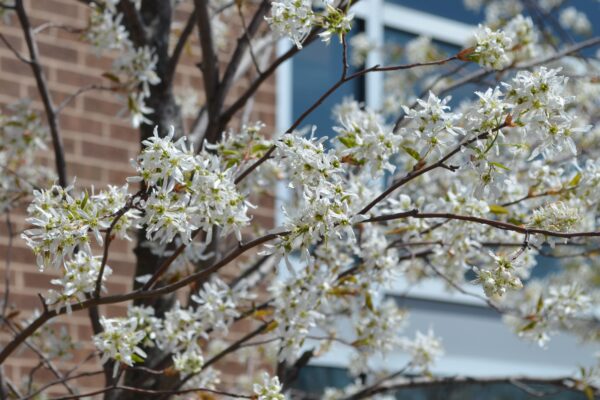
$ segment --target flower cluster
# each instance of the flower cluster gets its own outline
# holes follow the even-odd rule
[[[325,317],[320,309],[328,292],[334,284],[336,275],[323,266],[313,263],[302,271],[302,275],[292,276],[286,284],[278,282],[269,289],[276,300],[274,320],[277,325],[276,332],[282,339],[282,350],[279,355],[280,360],[295,361],[311,329],[316,328],[317,322]]]
[[[146,233],[148,239],[168,244],[178,235],[185,244],[190,243],[194,232],[200,229],[208,233],[207,242],[211,242],[210,234],[214,225],[222,227],[221,235],[226,235],[231,231],[235,232],[237,238],[241,241],[241,228],[249,222],[247,214],[248,203],[235,187],[232,170],[223,168],[221,161],[216,155],[203,151],[196,155],[192,149],[185,146],[185,137],[174,141],[174,130],[172,127],[167,137],[161,138],[155,128],[154,136],[143,142],[144,148],[134,165],[138,173],[136,177],[129,178],[129,181],[144,181],[148,187],[148,198],[140,203],[146,212],[139,222],[148,225]]]
[[[329,43],[332,36],[339,36],[341,41],[342,37],[351,30],[351,22],[353,18],[353,14],[349,14],[345,11],[334,6],[329,2],[325,2],[325,11],[320,13],[313,11],[312,2],[305,0],[283,0],[271,2],[271,13],[270,17],[265,17],[272,31],[279,37],[287,37],[294,42],[298,49],[302,49],[302,44],[313,28],[320,27],[324,30],[319,34],[324,43]]]
[[[256,396],[257,400],[285,400],[286,396],[280,392],[282,391],[282,386],[277,376],[271,377],[265,372],[263,376],[263,384],[257,383],[253,385],[253,391]]]
[[[101,231],[109,228],[116,217],[116,213],[125,207],[128,198],[126,185],[121,188],[112,187],[107,190],[96,194],[85,191],[77,195],[73,194],[73,187],[63,188],[56,185],[48,190],[35,190],[33,200],[27,210],[30,217],[26,220],[35,227],[25,231],[22,236],[36,256],[37,265],[41,269],[50,265],[57,268],[65,261],[69,261],[77,250],[89,256],[92,254],[88,234],[92,233],[98,245],[103,245],[103,239]],[[138,211],[134,209],[128,209],[114,225],[113,233],[122,238],[127,238],[127,230],[135,226],[135,222],[138,216]]]
[[[564,9],[560,11],[559,19],[560,25],[566,29],[572,29],[575,33],[583,35],[589,35],[592,31],[592,25],[585,13],[578,11],[575,7],[571,6]]]
[[[63,274],[61,278],[51,280],[51,283],[61,287],[57,290],[51,289],[46,299],[46,303],[52,308],[56,308],[58,312],[63,305],[64,305],[69,313],[71,312],[71,303],[76,302],[81,302],[86,300],[86,295],[94,292],[101,268],[101,257],[94,257],[89,255],[84,252],[78,252],[73,259],[64,263]],[[105,282],[112,272],[111,268],[105,265],[101,281],[101,284]],[[100,288],[104,289],[103,284]]]
[[[350,62],[352,66],[359,67],[365,63],[370,52],[376,48],[375,44],[371,41],[365,33],[359,33],[350,37],[349,43],[351,51],[350,52]]]
[[[374,175],[378,175],[383,169],[393,173],[395,166],[389,162],[390,157],[398,151],[401,139],[400,135],[394,134],[390,128],[386,126],[382,116],[368,109],[362,109],[358,102],[347,99],[333,110],[339,125],[333,128],[337,134],[335,139],[339,154],[339,157],[342,161],[363,166],[367,166]]]
[[[103,328],[102,332],[93,337],[95,347],[102,353],[102,364],[110,359],[115,360],[113,375],[116,375],[121,362],[131,367],[136,362],[142,361],[147,355],[139,346],[145,336],[145,332],[137,329],[137,325],[133,319],[125,318],[109,318],[100,317],[100,323]]]
[[[498,70],[507,66],[510,60],[506,53],[511,49],[512,40],[502,31],[492,31],[489,27],[480,25],[479,30],[475,35],[477,43],[472,53],[468,54],[470,58],[479,63],[483,67]]]
[[[195,307],[182,308],[178,301],[162,318],[155,317],[155,310],[151,307],[129,307],[127,318],[103,319],[104,332],[94,337],[94,342],[103,355],[103,360],[112,359],[129,365],[142,360],[137,356],[146,357],[139,346],[151,347],[156,346],[164,351],[172,352],[175,370],[185,374],[200,373],[204,364],[203,352],[198,342],[201,338],[207,339],[209,335],[226,334],[229,327],[239,315],[237,308],[241,301],[252,298],[243,287],[236,288],[235,293],[223,282],[216,277],[210,282],[206,282],[197,294],[192,296],[192,300],[199,305]],[[120,329],[125,331],[124,337],[117,337],[116,332]]]
[[[433,363],[445,353],[440,339],[434,335],[433,329],[429,329],[426,335],[417,330],[414,340],[407,340],[404,344],[404,348],[408,351],[411,356],[411,367],[420,370],[428,371]]]
[[[519,266],[517,260],[513,260],[490,252],[490,255],[493,259],[495,263],[495,268],[491,269],[473,267],[477,275],[476,283],[482,284],[485,293],[487,297],[503,296],[508,288],[514,290],[524,287],[518,275],[518,270]]]
[[[390,299],[385,301],[376,309],[371,309],[367,308],[363,311],[363,315],[357,322],[355,326],[357,339],[352,345],[367,353],[378,352],[385,353],[393,349],[401,344],[399,333],[403,328],[406,322],[407,313],[403,310],[398,308],[394,300]]]
[[[572,136],[576,133],[588,130],[584,127],[574,128],[574,116],[565,111],[566,106],[574,100],[564,95],[567,78],[558,74],[559,70],[541,67],[533,72],[525,71],[520,71],[510,84],[503,84],[506,88],[506,99],[515,104],[513,110],[513,117],[519,124],[527,124],[525,129],[540,138],[540,142],[533,150],[531,158],[535,157],[539,154],[548,157],[563,150],[567,150],[574,155],[578,153]]]
[[[425,158],[433,149],[439,153],[451,143],[449,139],[465,132],[456,123],[462,115],[450,112],[450,108],[447,104],[452,97],[448,97],[440,99],[430,91],[427,101],[418,99],[418,109],[413,108],[403,107],[407,119],[410,119],[410,124],[401,130],[401,135],[414,138],[422,149],[416,154],[407,147],[405,148],[416,158]]]
[[[582,219],[579,208],[564,202],[560,201],[559,202],[551,203],[534,210],[529,225],[532,227],[550,230],[560,232],[568,232],[580,224]]]
[[[513,300],[520,311],[519,315],[509,315],[505,317],[506,322],[513,326],[520,336],[535,342],[542,347],[547,344],[551,336],[561,329],[569,328],[573,323],[574,319],[582,316],[590,311],[591,299],[579,285],[573,283],[558,285],[551,285],[544,289],[538,282],[528,285],[523,298],[517,298]]]
[[[28,196],[32,187],[43,186],[52,178],[49,172],[34,168],[35,155],[37,151],[45,149],[48,138],[48,132],[43,126],[39,116],[32,108],[29,102],[22,101],[8,107],[10,114],[0,113],[0,211],[7,211],[14,207],[24,197]]]
[[[271,12],[271,16],[266,19],[274,33],[281,37],[289,37],[299,49],[302,48],[302,43],[309,33],[316,21],[316,17],[312,9],[312,3],[307,0],[285,0],[278,2],[272,2]]]
[[[129,34],[122,23],[123,15],[117,12],[116,6],[118,1],[112,0],[108,0],[100,3],[91,3],[90,8],[89,25],[85,37],[88,42],[93,46],[98,55],[107,50],[120,50],[124,47],[130,44]]]
[[[324,31],[319,34],[324,43],[330,43],[331,37],[336,35],[340,38],[351,30],[351,22],[353,18],[353,14],[348,14],[328,3],[326,3],[326,12],[321,17],[321,25]]]
[[[137,128],[142,123],[151,123],[146,115],[152,112],[152,108],[146,106],[146,100],[150,95],[149,86],[160,83],[160,79],[155,71],[157,61],[157,57],[151,47],[145,46],[136,48],[123,24],[123,15],[117,10],[117,0],[107,0],[99,3],[94,2],[90,5],[91,9],[88,29],[85,35],[86,40],[95,48],[98,56],[108,50],[116,50],[121,52],[120,56],[116,58],[112,66],[112,71],[103,75],[116,83],[121,91],[127,94],[127,102],[126,106],[131,116],[132,125]]]

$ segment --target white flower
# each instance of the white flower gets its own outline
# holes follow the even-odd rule
[[[429,329],[426,335],[417,330],[414,340],[406,340],[403,347],[411,354],[411,366],[417,369],[428,371],[430,369],[431,365],[445,353],[440,339],[434,335],[433,330]]]
[[[525,71],[519,71],[510,84],[502,83],[506,88],[506,99],[514,104],[512,115],[516,123],[525,125],[525,131],[537,137],[540,141],[533,150],[530,159],[535,158],[539,153],[547,158],[566,149],[573,155],[578,154],[572,136],[576,132],[586,131],[588,127],[574,128],[574,117],[565,111],[566,106],[573,101],[573,97],[565,97],[564,94],[567,78],[557,74],[561,70],[541,67],[533,72]]]
[[[528,225],[531,227],[544,229],[559,232],[569,232],[581,224],[582,216],[579,207],[562,201],[547,204],[533,211],[533,214]]]
[[[303,345],[311,329],[315,327],[318,321],[322,320],[324,316],[320,309],[329,290],[335,281],[336,275],[325,268],[320,268],[316,262],[306,266],[300,275],[291,277],[286,283],[276,281],[269,289],[275,300],[274,320],[277,324],[276,329],[277,334],[282,338],[281,344],[282,348],[279,354],[279,360],[294,362],[298,356]]]
[[[512,54],[522,59],[528,59],[537,56],[536,46],[538,41],[538,32],[531,18],[532,17],[525,17],[521,14],[519,14],[508,22],[508,23],[504,28],[505,33],[510,38],[513,47]]]
[[[102,192],[97,195],[93,193],[83,192],[78,195],[73,195],[73,186],[64,189],[56,185],[49,190],[35,190],[33,200],[27,210],[30,217],[26,221],[35,226],[25,231],[22,236],[35,254],[38,267],[42,269],[50,264],[57,269],[63,262],[72,258],[76,248],[85,254],[91,255],[88,233],[92,233],[97,243],[103,246],[103,238],[100,231],[109,228],[115,216],[115,212],[125,206],[126,198],[126,187],[120,192],[114,189],[108,189],[112,193]],[[126,236],[126,231],[134,224],[138,214],[136,210],[129,210],[119,223],[115,233],[122,237]]]
[[[32,186],[44,187],[54,180],[54,174],[50,169],[42,168],[37,168],[36,154],[41,150],[45,150],[49,138],[48,131],[37,112],[33,110],[29,101],[20,101],[7,107],[8,113],[0,112],[0,211],[6,211],[10,210],[31,194]]]
[[[286,396],[281,393],[282,387],[277,376],[271,377],[265,372],[263,375],[263,384],[254,384],[253,389],[254,394],[257,396],[257,400],[285,400]]]
[[[388,160],[398,151],[402,137],[393,133],[391,128],[386,125],[382,116],[368,109],[362,109],[359,103],[346,98],[343,103],[335,107],[333,111],[340,125],[333,128],[337,134],[335,144],[338,150],[340,159],[346,160],[350,163],[368,167],[371,173],[375,176],[380,174],[385,170],[393,173],[395,166]]]
[[[350,49],[350,62],[352,66],[359,67],[365,63],[370,52],[376,48],[375,44],[369,40],[368,36],[364,33],[360,33],[351,37],[349,41]]]
[[[419,156],[423,157],[433,149],[441,153],[442,149],[449,145],[450,139],[459,134],[464,134],[463,129],[455,125],[455,121],[460,120],[461,114],[449,112],[450,108],[447,104],[451,99],[450,95],[442,100],[430,91],[427,101],[418,99],[418,108],[413,109],[403,106],[404,111],[407,119],[411,120],[409,125],[401,130],[402,136],[411,136],[416,137],[417,143],[422,143],[422,147],[426,148],[426,154],[423,150]]]
[[[93,3],[90,6],[89,26],[85,36],[95,49],[98,56],[107,50],[120,50],[128,46],[132,46],[127,31],[122,23],[123,15],[116,12],[116,7],[109,1],[101,5]]]
[[[574,6],[570,6],[560,11],[559,20],[560,24],[563,28],[572,30],[576,33],[584,35],[589,35],[592,31],[592,25],[585,13],[578,11]]]
[[[196,346],[189,346],[184,352],[180,353],[176,353],[173,357],[173,362],[175,370],[181,373],[186,375],[199,373],[202,369],[204,363],[204,359],[200,348]]]
[[[399,334],[406,322],[407,313],[403,310],[398,308],[394,300],[388,299],[382,303],[379,307],[371,309],[367,308],[363,310],[355,326],[356,334],[357,338],[354,342],[354,346],[365,352],[380,352],[384,354],[397,347],[401,344]]]
[[[58,311],[64,306],[69,313],[71,310],[71,304],[75,302],[82,302],[86,300],[86,295],[94,292],[96,287],[96,282],[99,275],[101,263],[101,257],[93,257],[83,252],[78,252],[73,260],[64,262],[63,275],[60,279],[52,279],[51,283],[62,287],[57,290],[51,288],[45,302],[52,308]],[[112,272],[111,267],[105,266],[101,282],[102,284],[101,289],[105,291],[104,283]]]
[[[316,21],[316,17],[312,10],[312,3],[308,0],[283,0],[285,1],[271,3],[271,16],[265,18],[269,25],[277,36],[290,38],[298,48],[302,48],[302,43],[312,28]]]
[[[233,170],[222,167],[220,158],[206,151],[197,154],[190,148],[186,148],[184,136],[174,142],[174,130],[172,126],[167,137],[160,137],[156,128],[152,137],[143,142],[144,149],[134,164],[139,176],[129,178],[129,181],[144,181],[149,187],[148,199],[140,203],[145,208],[145,214],[138,222],[148,225],[146,233],[147,239],[169,244],[178,234],[184,244],[190,243],[193,233],[198,229],[205,230],[208,234],[205,242],[210,243],[213,224],[222,227],[221,235],[224,236],[233,231],[239,241],[241,238],[241,230],[250,220],[247,215],[248,203],[238,191],[234,183]]]
[[[197,311],[198,317],[206,327],[222,332],[226,334],[228,332],[228,328],[240,314],[237,310],[234,294],[228,285],[217,277],[214,277],[211,282],[205,282],[197,295],[192,295],[191,299],[198,304]]]
[[[506,257],[497,255],[492,252],[488,254],[493,258],[496,266],[492,269],[473,267],[478,277],[474,282],[482,284],[485,293],[487,297],[503,296],[507,289],[517,290],[522,288],[523,285],[518,275],[520,266],[517,260],[513,260]]]
[[[470,57],[477,61],[482,67],[499,70],[507,66],[510,61],[506,53],[511,47],[512,41],[503,31],[492,31],[489,27],[480,25],[479,30],[475,35],[477,43]]]
[[[145,336],[145,332],[138,330],[136,325],[126,318],[115,318],[109,319],[101,316],[100,321],[104,331],[94,336],[93,340],[96,347],[102,354],[101,362],[103,363],[110,359],[116,360],[114,374],[115,376],[120,362],[130,366],[146,357],[146,353],[138,346]]]
[[[326,12],[320,18],[320,23],[324,30],[319,35],[324,43],[328,44],[331,40],[331,36],[336,35],[340,38],[351,30],[351,22],[354,16],[353,14],[347,14],[343,11],[335,7],[329,3],[326,3]]]

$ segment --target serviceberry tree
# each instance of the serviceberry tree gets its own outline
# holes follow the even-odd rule
[[[2,22],[20,25],[29,52],[22,54],[2,35],[2,41],[34,76],[44,110],[37,113],[27,99],[19,99],[0,113],[0,206],[7,217],[20,207],[26,207],[29,228],[9,240],[25,240],[42,275],[48,268],[60,274],[49,293],[40,293],[42,308],[23,320],[16,318],[6,282],[1,316],[4,329],[12,335],[0,352],[0,364],[28,346],[56,378],[50,382],[13,381],[0,371],[0,398],[44,398],[46,392],[61,386],[73,398],[96,395],[111,399],[206,395],[267,400],[306,396],[289,390],[301,367],[328,352],[333,342],[347,346],[355,356],[349,372],[358,379],[346,389],[327,389],[324,399],[382,398],[401,388],[465,381],[544,383],[593,395],[600,389],[600,366],[549,379],[524,377],[456,378],[434,376],[430,369],[444,353],[443,340],[431,330],[408,336],[402,334],[409,312],[385,297],[385,291],[398,277],[414,283],[434,277],[447,283],[447,290],[474,296],[504,317],[508,328],[524,339],[552,348],[552,335],[567,330],[587,340],[598,340],[599,273],[600,137],[600,38],[593,36],[590,18],[563,0],[466,0],[467,7],[484,11],[485,19],[462,50],[449,56],[427,36],[407,42],[403,54],[361,34],[348,38],[354,22],[351,1],[263,0],[233,1],[195,0],[186,26],[171,41],[173,16],[181,1],[143,0],[79,0],[90,8],[85,27],[53,26],[53,21],[34,27],[22,0],[0,0]],[[126,116],[140,132],[141,153],[132,162],[131,177],[120,186],[82,187],[75,179],[77,171],[67,173],[59,117],[64,107],[84,92],[109,90],[122,100]],[[269,131],[262,122],[247,120],[254,95],[280,66],[315,41],[341,42],[339,81],[314,96],[314,102],[285,132]],[[36,35],[45,28],[75,31],[98,55],[109,54],[116,60],[104,75],[108,84],[84,86],[57,105],[49,89],[36,44]],[[344,84],[370,74],[384,74],[382,109],[371,109],[349,97],[331,110],[336,125],[326,138],[317,127],[306,126],[305,119]],[[83,364],[102,365],[96,372],[60,371],[54,364],[71,355],[76,345],[66,330],[52,328],[57,316],[88,312],[96,350]],[[132,292],[106,294],[112,242],[135,240],[137,263]],[[194,31],[199,37],[203,86],[177,100],[172,88],[178,63]],[[274,194],[274,187],[285,193],[282,225],[272,228],[253,220],[251,210],[258,195]],[[232,355],[253,367],[234,384],[223,386],[219,361]],[[540,279],[529,278],[540,254],[560,259],[561,271]],[[408,365],[374,365],[372,358],[399,350],[410,356]],[[103,387],[87,394],[71,384],[83,376],[97,376]],[[36,153],[48,147],[54,149],[55,171],[36,163]],[[114,318],[100,314],[99,305],[128,304],[128,313]],[[471,83],[479,88],[456,104],[447,93]],[[382,66],[365,64],[371,51],[391,55]],[[243,336],[231,334],[233,325],[258,320]],[[250,84],[232,95],[238,77],[250,76]],[[273,47],[283,39],[290,49],[274,57]],[[222,273],[229,265],[236,265],[236,275]],[[194,124],[186,126],[182,117],[193,115]],[[340,331],[341,322],[353,329]]]

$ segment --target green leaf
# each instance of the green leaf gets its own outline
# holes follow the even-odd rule
[[[138,362],[142,362],[145,360],[142,357],[137,354],[133,353],[135,354],[132,354],[132,360],[137,363]]]
[[[371,311],[374,312],[375,310],[373,303],[373,301],[371,295],[367,292],[365,299],[367,308]]]
[[[420,154],[414,149],[408,146],[402,145],[401,148],[413,158],[418,161],[422,160],[421,159]]]
[[[498,168],[504,169],[505,170],[510,171],[510,168],[509,168],[502,164],[497,162],[490,161],[489,164],[494,166]]]
[[[537,324],[537,322],[535,321],[531,321],[526,325],[519,329],[519,332],[524,332],[529,331],[533,329],[534,329]]]
[[[508,214],[509,212],[510,211],[506,208],[500,205],[495,205],[491,204],[493,205],[489,205],[490,212],[494,214]]]
[[[571,180],[568,184],[568,186],[577,186],[581,180],[582,178],[582,174],[578,172]]]
[[[586,396],[588,400],[594,400],[595,398],[594,391],[592,387],[588,385],[586,385],[584,389],[584,393]]]
[[[356,140],[354,137],[350,136],[342,136],[338,138],[340,142],[346,146],[346,147],[351,148],[356,146]]]
[[[256,144],[252,147],[251,151],[253,154],[258,152],[262,152],[268,150],[271,146],[267,144]]]
[[[102,75],[102,77],[106,78],[113,82],[118,83],[120,83],[120,78],[114,74],[109,72],[104,72]]]
[[[85,205],[86,206],[89,199],[89,193],[86,191],[85,191],[83,200],[82,201],[80,207],[81,209],[85,209]]]
[[[536,313],[538,314],[540,313],[542,309],[544,304],[543,297],[541,294],[540,296],[537,303],[536,308]]]

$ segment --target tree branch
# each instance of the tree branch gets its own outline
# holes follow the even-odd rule
[[[23,0],[16,0],[15,3],[16,12],[22,28],[29,53],[30,59],[30,63],[43,104],[50,129],[54,151],[55,161],[59,184],[63,187],[67,187],[67,178],[66,163],[63,144],[60,134],[59,127],[58,116],[54,107],[45,76],[39,61],[39,57],[37,45],[34,39],[30,22],[23,4]]]

